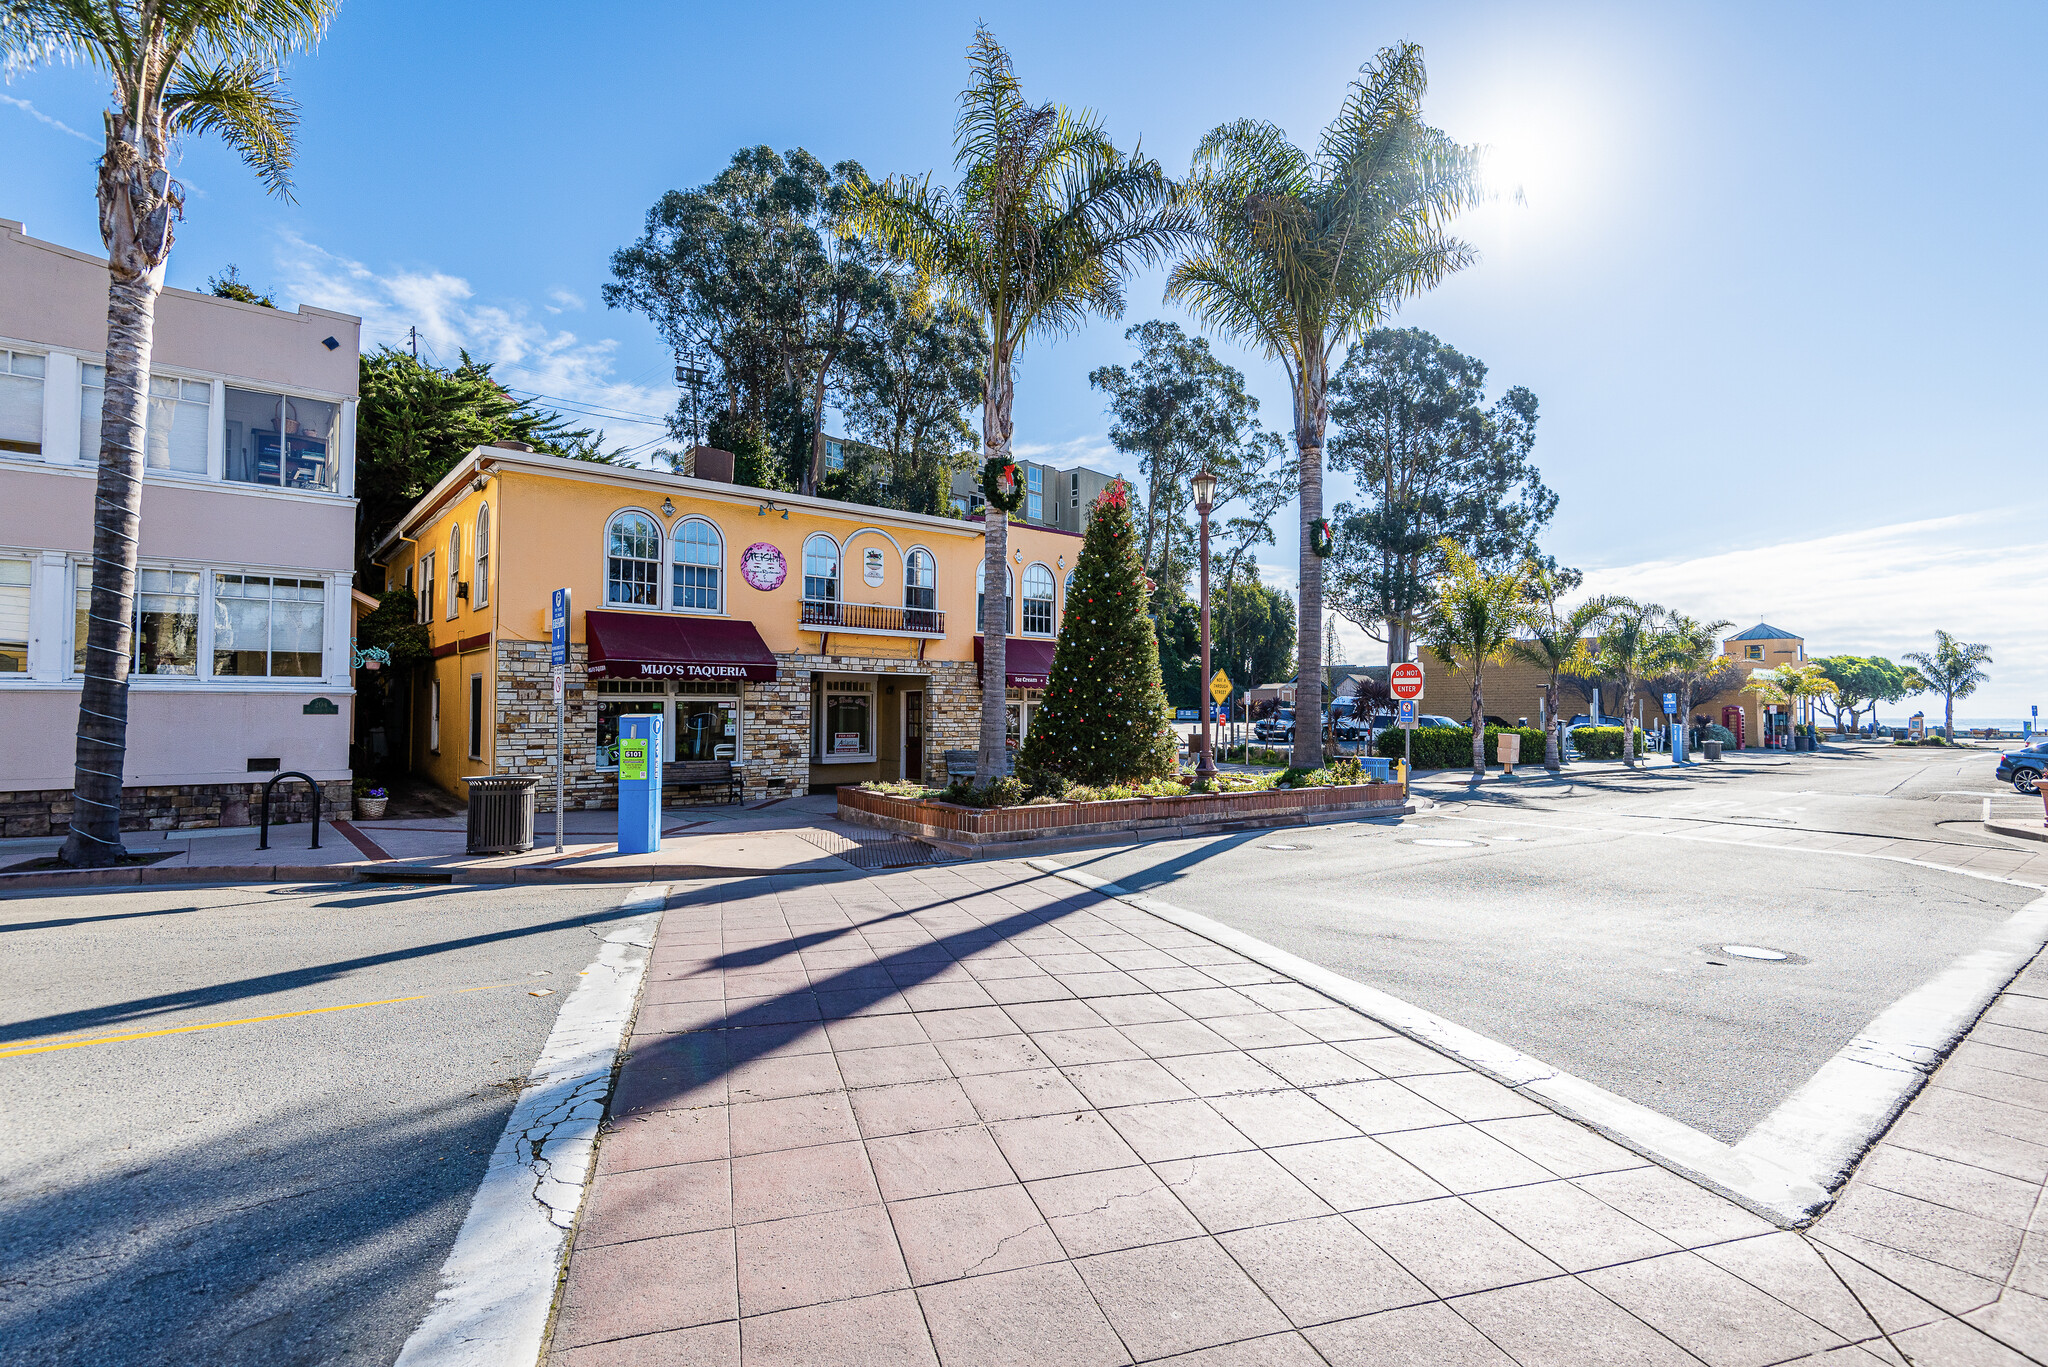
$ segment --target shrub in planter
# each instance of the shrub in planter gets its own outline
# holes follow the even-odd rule
[[[1699,730],[1701,743],[1708,741],[1718,741],[1726,751],[1735,748],[1736,739],[1732,731],[1718,724],[1710,723]]]
[[[949,784],[939,795],[940,800],[959,805],[980,808],[993,808],[1023,805],[1033,795],[1024,783],[1012,777],[997,777],[983,784],[967,778],[958,779]]]
[[[1468,727],[1417,729],[1414,733],[1412,760],[1415,769],[1471,768],[1472,733]],[[1497,737],[1505,732],[1521,737],[1521,765],[1541,766],[1546,736],[1541,728],[1501,728],[1488,726],[1483,739],[1488,766],[1497,767]],[[1382,757],[1398,759],[1405,755],[1403,734],[1397,727],[1380,733],[1374,743],[1375,753]]]

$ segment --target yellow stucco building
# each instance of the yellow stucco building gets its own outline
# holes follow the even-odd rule
[[[549,670],[550,595],[567,587],[572,600],[566,697],[565,806],[602,808],[616,802],[616,720],[622,713],[661,712],[668,760],[731,760],[749,799],[793,795],[846,782],[907,777],[943,783],[945,750],[976,748],[982,691],[978,603],[984,542],[983,524],[765,491],[714,479],[562,459],[501,445],[471,451],[392,529],[372,554],[391,584],[414,590],[435,658],[413,683],[407,766],[461,797],[463,778],[494,773],[553,778],[554,707]],[[1013,743],[1027,731],[1043,687],[1081,538],[1069,532],[1010,524],[1006,687]],[[542,809],[552,809],[552,782],[539,787]]]

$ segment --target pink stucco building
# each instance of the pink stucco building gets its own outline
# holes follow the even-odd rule
[[[123,827],[133,829],[246,823],[252,794],[276,770],[302,770],[321,782],[329,810],[346,809],[353,697],[350,662],[359,319],[302,305],[295,313],[167,288],[157,306],[150,389]],[[0,219],[0,836],[63,834],[69,819],[85,600],[89,578],[108,280],[102,256],[30,238],[19,223]]]

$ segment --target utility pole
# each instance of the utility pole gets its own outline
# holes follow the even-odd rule
[[[408,345],[412,359],[417,362],[419,354],[419,336],[416,326],[408,326]]]

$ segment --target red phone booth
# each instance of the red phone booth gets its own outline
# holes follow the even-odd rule
[[[1722,726],[1734,734],[1737,749],[1746,748],[1746,714],[1740,706],[1728,705],[1722,709]]]

